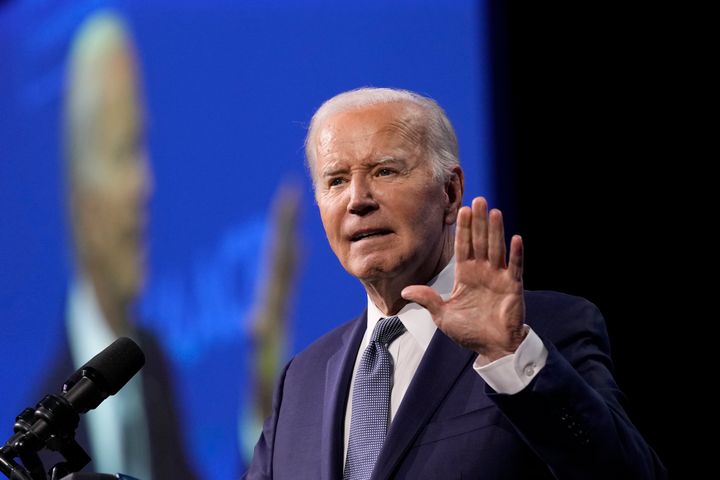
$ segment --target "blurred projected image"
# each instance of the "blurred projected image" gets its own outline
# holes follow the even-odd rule
[[[174,392],[169,383],[170,377],[162,351],[155,337],[136,323],[131,311],[145,281],[147,201],[152,188],[152,178],[145,144],[143,104],[140,92],[138,64],[132,42],[122,20],[110,11],[91,15],[80,27],[73,41],[68,63],[63,113],[67,203],[73,243],[74,275],[69,287],[65,310],[66,337],[63,350],[43,391],[56,391],[68,375],[121,335],[133,337],[146,353],[146,367],[116,395],[108,399],[81,422],[78,441],[88,449],[93,460],[90,467],[96,471],[125,473],[143,479],[194,478],[183,451],[178,419],[173,404]]]

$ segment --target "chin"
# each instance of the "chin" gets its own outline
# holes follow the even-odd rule
[[[124,297],[132,300],[139,296],[142,292],[145,285],[145,278],[142,270],[137,270],[139,271],[127,272],[122,278],[121,283],[118,287],[122,290]]]
[[[383,261],[368,259],[362,259],[364,260],[352,263],[345,269],[353,276],[364,281],[370,281],[395,276],[397,271],[401,269],[402,265],[398,262],[391,259],[383,259]]]

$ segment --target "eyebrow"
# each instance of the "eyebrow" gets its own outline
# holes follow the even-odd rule
[[[349,170],[345,167],[341,167],[333,165],[329,165],[324,168],[321,173],[321,176],[325,177],[337,175],[336,174],[347,172],[345,171]]]
[[[399,158],[392,156],[386,156],[375,161],[364,163],[367,167],[373,168],[381,165],[399,162],[402,162]],[[329,165],[322,171],[321,175],[324,177],[333,176],[338,174],[347,172],[349,169],[346,167],[337,167],[334,165]]]

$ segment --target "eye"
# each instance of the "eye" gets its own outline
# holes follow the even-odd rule
[[[378,169],[377,174],[377,176],[387,176],[391,175],[395,173],[392,169],[385,167]]]
[[[331,187],[337,186],[343,183],[345,181],[340,177],[336,177],[331,179],[330,178],[329,185]]]

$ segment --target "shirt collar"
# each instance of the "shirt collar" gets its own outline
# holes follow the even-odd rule
[[[425,350],[428,346],[437,328],[428,310],[416,303],[412,302],[404,306],[397,315],[407,330]],[[447,299],[450,295],[454,284],[454,273],[455,261],[453,257],[440,273],[427,284],[440,295],[443,299]],[[372,301],[368,295],[367,307],[368,311],[366,335],[374,330],[375,326],[380,319],[387,317]]]
[[[73,284],[70,291],[67,309],[67,323],[69,344],[74,365],[77,369],[102,350],[117,338],[106,321],[98,304],[94,290],[90,282],[82,278]]]

